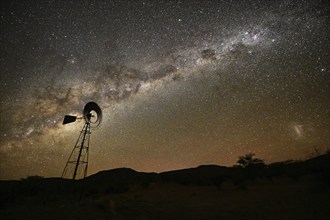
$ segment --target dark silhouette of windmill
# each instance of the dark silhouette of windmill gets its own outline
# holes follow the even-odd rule
[[[62,178],[72,178],[73,180],[81,178],[85,178],[87,174],[89,154],[90,134],[91,134],[90,129],[99,126],[102,120],[102,112],[100,107],[94,102],[88,102],[85,106],[83,110],[83,116],[79,117],[70,115],[65,115],[62,125],[74,122],[78,119],[84,119],[85,123],[69,157],[62,173]]]

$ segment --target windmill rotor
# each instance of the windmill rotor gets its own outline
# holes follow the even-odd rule
[[[93,124],[93,127],[98,127],[102,121],[102,111],[100,107],[94,102],[88,102],[85,106],[83,110],[83,116],[86,122],[89,123]]]

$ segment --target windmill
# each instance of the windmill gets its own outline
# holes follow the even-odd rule
[[[83,116],[79,117],[70,115],[65,115],[62,125],[74,122],[78,119],[84,119],[85,123],[69,157],[62,173],[62,178],[71,178],[74,180],[80,178],[85,178],[87,174],[88,162],[89,154],[90,132],[91,128],[95,128],[95,127],[99,126],[102,120],[102,112],[100,107],[94,102],[88,102],[85,106],[83,110]]]

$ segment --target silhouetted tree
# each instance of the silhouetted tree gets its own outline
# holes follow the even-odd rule
[[[249,153],[247,154],[239,157],[239,158],[237,162],[239,166],[244,168],[254,166],[263,166],[264,164],[264,160],[258,158],[254,158],[255,154],[253,153]]]

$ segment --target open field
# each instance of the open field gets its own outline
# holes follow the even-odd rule
[[[238,219],[326,219],[330,214],[330,189],[324,185],[308,180],[304,180],[297,182],[287,179],[279,179],[272,183],[260,181],[243,190],[229,183],[225,183],[220,190],[213,186],[184,186],[177,184],[153,184],[147,189],[133,186],[127,193],[107,194],[89,193],[89,195],[73,194],[45,194],[29,196],[20,196],[4,204],[0,211],[2,219],[117,219]]]

